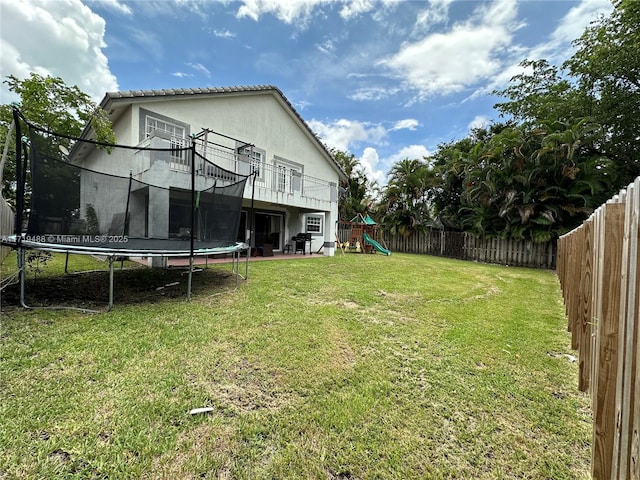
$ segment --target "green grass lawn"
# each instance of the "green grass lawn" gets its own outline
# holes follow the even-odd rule
[[[570,343],[557,279],[553,272],[485,265],[419,255],[338,255],[330,257],[251,263],[249,281],[236,289],[225,265],[194,274],[195,293],[191,304],[184,301],[184,275],[140,270],[116,271],[116,304],[111,312],[91,315],[73,311],[23,310],[11,306],[16,294],[3,294],[0,378],[0,478],[290,479],[474,479],[589,479],[591,421],[588,398],[577,391],[577,365],[569,360]],[[64,284],[47,276],[63,269],[64,259],[54,258],[28,288],[54,299],[89,303],[82,292],[101,291],[101,301],[106,304],[106,276],[92,278],[90,287],[75,283],[71,293],[63,293]],[[212,414],[189,415],[190,409],[213,406]],[[87,269],[93,260],[71,259]],[[156,290],[177,280],[180,284]]]

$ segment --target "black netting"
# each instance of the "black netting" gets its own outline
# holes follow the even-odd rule
[[[30,200],[24,201],[28,219],[25,233],[27,239],[38,242],[101,248],[151,250],[189,250],[193,236],[194,248],[203,249],[230,246],[236,243],[240,221],[242,200],[247,177],[222,168],[211,162],[184,144],[158,137],[148,138],[143,148],[100,144],[75,138],[69,149],[58,147],[66,144],[61,137],[30,127]],[[196,173],[191,172],[195,160]]]

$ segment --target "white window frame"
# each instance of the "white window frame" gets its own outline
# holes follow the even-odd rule
[[[250,173],[257,172],[257,181],[264,181],[265,162],[266,152],[262,149],[250,146],[244,146],[238,149],[238,154],[245,156],[249,158],[250,168]]]
[[[324,217],[321,215],[305,215],[305,232],[314,235],[322,235],[323,231]]]
[[[168,140],[171,149],[182,149],[188,146],[186,138],[186,131],[185,127],[165,120],[160,119],[151,115],[145,115],[145,137],[157,136]],[[170,169],[185,172],[189,172],[191,167],[190,156],[186,150],[177,150],[170,153]]]
[[[286,193],[291,193],[290,182],[291,181],[287,182],[287,168],[283,165],[278,165],[276,168],[277,182],[276,187],[278,191]],[[289,188],[286,186],[289,185]]]
[[[295,194],[293,180],[294,176],[302,177],[304,168],[303,165],[287,160],[277,156],[274,156],[273,161],[276,171],[276,178],[275,187],[277,191],[290,194]],[[301,184],[299,188],[301,191]]]

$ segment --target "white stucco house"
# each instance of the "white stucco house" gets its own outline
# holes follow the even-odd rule
[[[255,181],[247,182],[242,203],[242,215],[236,241],[251,242],[254,248],[267,244],[276,252],[286,250],[293,237],[301,233],[311,233],[311,242],[305,249],[314,253],[322,247],[324,255],[333,255],[335,248],[335,231],[338,218],[338,186],[341,180],[346,180],[345,174],[303,119],[279,89],[273,86],[241,87],[107,92],[100,104],[110,117],[118,145],[164,148],[171,146],[183,147],[197,142],[198,152],[223,169],[242,174],[256,173]],[[177,152],[169,161],[157,162],[148,159],[133,169],[140,179],[155,185],[179,189],[187,185],[191,177],[191,158]],[[112,161],[106,163],[95,155],[84,159],[84,167],[119,175],[127,175],[132,167]],[[180,235],[181,222],[170,220],[153,226],[169,232],[155,232],[160,235]],[[176,196],[167,206],[173,219],[180,218],[180,199]],[[196,164],[196,176],[213,176],[213,172]],[[249,235],[253,224],[256,236]],[[142,233],[151,236],[154,232]]]

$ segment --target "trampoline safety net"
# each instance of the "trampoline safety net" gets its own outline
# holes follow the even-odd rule
[[[28,140],[30,188],[25,188],[24,215],[22,238],[40,244],[54,244],[66,247],[99,251],[103,249],[169,254],[180,251],[189,253],[193,244],[193,250],[204,251],[237,244],[241,213],[241,205],[247,176],[221,168],[197,152],[195,146],[155,137],[148,138],[143,147],[98,144],[90,141],[59,136],[30,125]]]

